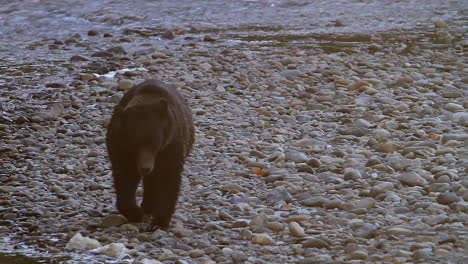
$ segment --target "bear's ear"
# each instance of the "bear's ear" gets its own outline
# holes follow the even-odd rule
[[[160,99],[161,98],[150,95],[144,94],[140,94],[142,95],[137,95],[132,98],[123,109],[123,111],[125,111],[131,108],[136,106],[153,105],[159,104]]]

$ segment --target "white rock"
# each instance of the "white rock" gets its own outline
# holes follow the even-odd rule
[[[139,262],[142,264],[163,264],[163,263],[157,260],[151,259],[143,259],[143,260]]]
[[[124,244],[122,243],[112,243],[105,246],[94,249],[93,252],[94,252],[112,257],[117,258],[119,259],[124,257],[128,252],[128,250]]]
[[[101,247],[101,244],[95,239],[94,239],[87,237],[82,236],[80,233],[76,233],[70,240],[67,244],[65,248],[68,249],[93,249]]]

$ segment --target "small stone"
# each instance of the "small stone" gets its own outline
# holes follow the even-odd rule
[[[387,153],[391,153],[396,151],[400,149],[401,147],[399,144],[391,141],[389,141],[384,143],[380,145],[379,144],[376,148],[375,147],[376,151]]]
[[[309,160],[307,156],[303,153],[298,151],[292,150],[290,150],[286,152],[285,158],[287,161],[291,161],[297,163],[304,163],[308,161]]]
[[[127,221],[127,220],[124,216],[120,215],[108,215],[102,219],[102,225],[107,228],[110,227],[112,227],[121,226],[121,225],[126,223]]]
[[[134,82],[130,80],[126,79],[123,79],[119,81],[118,86],[118,90],[122,91],[126,91],[131,89],[134,85]]]
[[[320,238],[310,238],[308,239],[302,243],[302,246],[305,248],[327,248],[330,246],[329,243],[324,240]]]
[[[464,111],[464,107],[462,105],[454,103],[449,103],[444,106],[444,109],[448,111],[455,112]]]
[[[417,173],[415,172],[407,172],[409,173],[405,173],[400,176],[400,182],[405,185],[412,186],[423,186],[427,185],[427,181]]]
[[[121,258],[127,254],[128,250],[123,243],[111,243],[111,244],[98,248],[94,249],[93,252],[99,253],[110,257],[117,258]]]
[[[363,260],[367,259],[368,255],[368,253],[364,250],[358,250],[351,252],[348,256],[349,259],[356,260]]]
[[[435,27],[438,28],[447,28],[448,26],[448,25],[445,21],[439,20],[440,21],[435,21],[434,24]]]
[[[306,199],[302,201],[301,202],[302,205],[312,207],[321,207],[323,204],[328,203],[328,200],[325,198],[321,196],[317,196],[315,197],[311,197]]]
[[[189,256],[192,258],[198,258],[204,255],[205,255],[205,254],[204,250],[197,249],[193,249],[195,250],[191,250],[189,253]]]
[[[16,190],[16,188],[12,186],[0,186],[0,193],[2,193],[15,192]]]
[[[366,81],[361,80],[359,81],[358,81],[348,86],[348,89],[351,90],[358,90],[365,86],[369,86],[370,84]]]
[[[203,41],[210,42],[212,42],[217,41],[217,37],[210,35],[206,35],[203,37]]]
[[[80,233],[76,233],[70,240],[67,244],[65,248],[68,249],[94,249],[102,246],[100,244],[96,239],[90,239],[92,238],[82,236]]]
[[[258,214],[251,219],[249,225],[252,226],[264,225],[268,222],[268,218],[266,214],[262,213],[260,214]]]
[[[290,222],[288,226],[289,230],[290,234],[296,237],[302,237],[306,236],[304,229],[296,222]]]
[[[370,196],[375,197],[380,194],[383,193],[385,193],[394,189],[394,184],[390,182],[382,182],[372,187],[370,191]]]
[[[389,228],[386,232],[389,234],[398,236],[399,235],[409,236],[413,234],[413,231],[409,229],[400,227],[391,227],[393,228]]]
[[[376,229],[377,231],[377,226],[373,225],[374,224],[365,223],[357,230],[357,234],[355,234],[359,237],[366,238],[370,238],[374,236]]]
[[[448,205],[452,203],[459,202],[460,200],[460,198],[455,194],[451,192],[445,192],[447,193],[440,194],[437,198],[437,202],[441,204]]]
[[[312,158],[307,161],[307,165],[308,165],[314,168],[317,168],[321,166],[321,164],[320,160],[319,160],[315,158]]]
[[[232,193],[236,193],[243,192],[247,191],[247,190],[238,184],[234,183],[230,183],[223,185],[221,188],[222,191]]]
[[[376,203],[374,199],[372,198],[364,198],[356,203],[356,207],[359,208],[364,208],[369,209],[374,208]]]
[[[412,258],[413,257],[415,259],[430,259],[432,258],[431,254],[432,250],[431,248],[422,248],[424,249],[419,249],[413,252]]]
[[[256,234],[252,239],[252,243],[256,244],[265,245],[275,245],[275,243],[273,239],[267,234]]]
[[[346,168],[344,171],[344,180],[348,180],[357,181],[362,179],[362,176],[360,171],[352,168]]]
[[[268,224],[267,222],[267,227],[270,229],[275,232],[279,232],[283,230],[284,229],[284,225],[282,223],[278,222],[269,222]]]
[[[293,100],[290,104],[291,107],[293,108],[297,106],[304,106],[307,104],[303,101],[299,100]]]
[[[168,39],[174,39],[175,37],[175,36],[174,32],[170,30],[166,30],[161,36],[161,38]]]

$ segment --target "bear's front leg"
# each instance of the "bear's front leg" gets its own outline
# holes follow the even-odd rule
[[[114,178],[114,183],[116,191],[117,200],[116,202],[117,208],[121,214],[122,214],[127,218],[129,222],[141,222],[143,219],[143,213],[141,209],[136,202],[136,192],[140,179],[140,178],[136,169],[124,168],[119,166],[121,170],[114,170],[113,174]]]

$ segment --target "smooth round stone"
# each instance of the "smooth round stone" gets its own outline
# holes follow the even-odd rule
[[[460,198],[455,194],[451,192],[448,192],[441,194],[437,197],[437,201],[438,203],[446,205],[460,201]]]
[[[306,236],[304,229],[296,222],[290,222],[288,226],[289,230],[290,234],[296,237],[302,237]]]
[[[305,248],[327,248],[331,245],[324,240],[320,238],[310,238],[308,239],[302,243],[302,246]]]
[[[308,161],[309,160],[307,156],[304,153],[292,150],[290,150],[286,152],[285,158],[287,161],[291,161],[297,163],[304,163]]]
[[[360,171],[352,168],[346,168],[344,171],[344,180],[348,180],[357,181],[363,178]]]
[[[397,235],[401,235],[408,236],[413,235],[413,231],[409,229],[400,227],[394,227],[387,229],[387,231],[388,234]]]
[[[257,234],[259,235],[255,235],[252,239],[252,243],[256,244],[265,245],[275,245],[275,243],[274,241],[269,235],[265,234]]]
[[[282,223],[278,222],[269,222],[267,225],[268,228],[275,232],[279,232],[283,230],[284,229],[284,225]]]
[[[377,141],[381,141],[390,137],[391,135],[391,133],[385,129],[381,128],[380,129],[376,129],[373,131],[373,135],[374,137]]]
[[[198,258],[204,255],[205,255],[205,254],[204,250],[198,249],[193,249],[195,250],[191,250],[189,253],[189,256],[192,258]]]
[[[364,250],[358,250],[351,252],[348,256],[349,259],[356,260],[363,260],[367,259],[368,255],[368,253]]]
[[[464,107],[462,105],[454,103],[449,103],[444,106],[444,109],[449,111],[454,112],[464,111]]]

